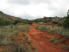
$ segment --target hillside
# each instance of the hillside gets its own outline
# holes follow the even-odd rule
[[[4,19],[5,20],[9,20],[14,21],[22,18],[11,16],[6,14],[1,11],[0,12],[0,18]]]

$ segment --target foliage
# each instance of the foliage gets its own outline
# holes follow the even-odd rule
[[[41,19],[37,19],[33,20],[33,22],[38,23],[39,22],[43,22],[44,23],[52,21],[52,18],[51,17],[47,18],[45,17]]]
[[[13,24],[23,23],[24,24],[32,24],[34,22],[32,20],[20,19],[16,20],[15,20]]]
[[[42,31],[46,31],[47,29],[47,27],[45,26],[37,26],[36,29],[40,29]]]
[[[59,40],[57,39],[53,41],[55,42],[53,43],[58,44],[59,42]]]
[[[3,18],[0,18],[0,26],[4,25],[8,25],[12,24],[12,21],[8,20],[4,20]]]
[[[28,40],[28,36],[26,34],[25,39]]]
[[[54,43],[57,44],[59,43],[59,40],[54,36],[52,36],[49,41]]]
[[[57,38],[54,36],[53,35],[50,39],[51,42],[55,42],[53,41]]]
[[[4,14],[1,10],[0,13],[0,14]]]

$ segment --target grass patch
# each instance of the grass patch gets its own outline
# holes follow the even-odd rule
[[[53,41],[55,42],[54,43],[57,45],[59,42],[59,40],[57,39]]]
[[[69,38],[69,29],[66,29],[60,26],[56,26],[46,25],[37,25],[37,27],[36,28],[41,30],[42,31],[48,31],[48,33],[52,33],[50,32],[58,34],[62,36],[64,36],[68,38]]]
[[[52,36],[49,41],[52,42],[57,45],[59,42],[59,40],[54,36]]]
[[[36,29],[38,29],[44,32],[48,29],[47,28],[46,26],[37,26]]]
[[[52,36],[49,41],[51,42],[55,42],[53,41],[57,38],[54,36]]]

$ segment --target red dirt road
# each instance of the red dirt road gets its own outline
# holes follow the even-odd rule
[[[65,49],[60,48],[60,45],[54,45],[54,44],[49,42],[49,40],[46,36],[46,33],[36,29],[36,25],[35,24],[31,26],[29,32],[27,32],[27,34],[29,37],[29,39],[34,40],[32,42],[32,46],[36,46],[37,52],[69,52],[69,51],[63,50]]]

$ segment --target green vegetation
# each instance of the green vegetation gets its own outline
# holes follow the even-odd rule
[[[40,29],[42,31],[46,31],[50,33],[56,33],[62,36],[64,36],[68,38],[69,38],[69,29],[67,29],[61,26],[55,26],[57,25],[52,26],[48,25],[37,25],[36,29]]]
[[[0,45],[4,46],[4,49],[1,52],[8,52],[8,50],[9,50],[9,52],[32,52],[31,42],[32,42],[32,40],[28,40],[28,36],[26,35],[26,33],[29,30],[29,25],[13,25],[12,27],[10,24],[9,26],[2,26],[2,27],[0,27]],[[18,32],[24,32],[24,34],[22,34],[19,38],[21,38],[19,40],[21,40],[22,38],[25,38],[25,40],[24,39],[22,43],[19,43],[19,41],[15,40],[16,38],[19,34]],[[33,52],[35,52],[35,49],[33,50]],[[4,45],[6,45],[5,47]],[[6,29],[7,29],[7,30]],[[13,48],[12,48],[13,47]],[[10,50],[9,49],[10,49]]]
[[[38,26],[35,28],[45,32],[47,30],[46,26]]]
[[[54,33],[58,34],[67,38],[69,38],[69,15],[63,18],[55,17],[46,17],[33,20],[21,19],[20,18],[7,15],[0,11],[0,45],[4,45],[2,46],[6,45],[5,50],[4,48],[3,52],[7,52],[7,49],[10,47],[14,47],[10,49],[12,50],[9,52],[32,52],[32,48],[30,44],[31,44],[32,40],[27,40],[30,38],[24,33],[28,32],[29,30],[30,25],[33,23],[37,23],[38,24],[36,28],[37,29],[41,30],[41,31],[50,33]],[[66,42],[64,40],[60,41],[55,37],[57,36],[52,36],[49,41],[55,43],[53,44],[58,44],[60,42]],[[21,32],[25,34],[23,34],[21,35],[19,40],[21,40],[21,38],[24,38],[24,41],[21,43],[20,43],[14,39],[18,36],[19,33],[17,32]],[[69,46],[66,45],[62,45],[62,48],[69,50]],[[11,39],[15,41],[10,41]],[[9,44],[13,44],[11,45],[9,47]],[[50,24],[50,25],[47,25],[46,24],[48,24],[49,24],[50,22]],[[44,24],[46,25],[42,25],[40,24]],[[14,36],[12,35],[14,32]],[[51,24],[54,24],[55,25],[52,25]]]
[[[49,18],[45,17],[43,18],[41,18],[33,20],[34,23],[37,23],[41,22],[46,23],[52,21],[52,18],[50,16]]]
[[[60,43],[59,42],[59,40],[57,39],[53,42],[56,44]]]
[[[23,23],[24,24],[32,24],[33,21],[24,19],[19,19],[21,20],[17,19],[19,20],[15,20],[13,24]]]
[[[54,36],[52,36],[49,41],[52,42],[57,45],[60,41]]]
[[[54,42],[56,38],[55,36],[52,36],[49,41],[52,42]]]
[[[0,26],[7,25],[13,24],[12,23],[12,21],[8,20],[7,21],[2,18],[0,18]]]

